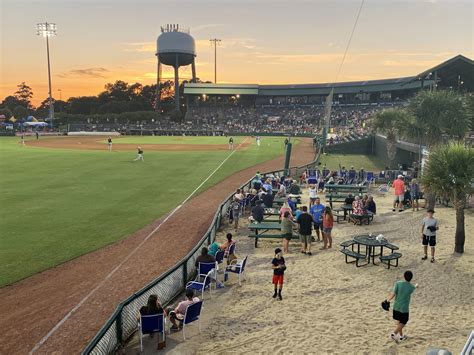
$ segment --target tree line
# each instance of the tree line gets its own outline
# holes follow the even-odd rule
[[[120,114],[128,112],[133,112],[154,111],[156,98],[157,84],[143,85],[139,83],[130,84],[122,80],[118,80],[113,83],[107,83],[104,87],[104,91],[94,96],[87,96],[71,97],[66,101],[53,99],[55,113],[61,115],[62,113],[74,115],[85,115]],[[17,91],[11,95],[4,98],[0,105],[0,115],[5,115],[7,119],[13,116],[17,119],[23,119],[30,115],[40,118],[46,118],[49,114],[49,101],[47,97],[38,107],[34,107],[31,102],[34,94],[32,88],[22,81],[17,87]],[[161,102],[160,107],[162,113],[171,113],[174,109],[174,82],[170,80],[160,83],[161,89]],[[184,88],[184,84],[188,82],[184,80],[180,85],[179,95],[183,96]],[[198,78],[196,82],[202,82]]]

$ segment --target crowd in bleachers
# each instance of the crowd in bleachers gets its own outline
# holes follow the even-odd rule
[[[325,114],[325,107],[321,105],[261,106],[230,105],[226,106],[207,106],[192,106],[188,107],[185,119],[179,122],[166,118],[158,120],[144,120],[132,122],[106,122],[95,119],[89,119],[85,122],[69,122],[69,130],[74,131],[118,131],[124,134],[140,132],[144,134],[169,135],[220,135],[242,133],[254,134],[259,133],[266,133],[300,135],[304,134],[311,135],[321,133]],[[331,129],[329,145],[365,136],[370,130],[370,120],[372,116],[386,106],[378,104],[374,105],[344,106],[333,105],[331,113],[330,125]]]

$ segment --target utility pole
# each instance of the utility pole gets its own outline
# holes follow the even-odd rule
[[[214,73],[215,75],[214,79],[214,83],[217,84],[217,45],[221,43],[221,39],[214,38],[209,40],[214,46],[214,54],[215,68]]]
[[[48,85],[49,89],[48,93],[49,101],[49,112],[51,127],[52,130],[53,128],[54,110],[52,94],[51,75],[50,63],[49,42],[49,37],[54,37],[57,33],[57,28],[56,24],[52,23],[44,22],[46,23],[37,23],[37,35],[41,36],[46,38],[47,60],[48,76]]]

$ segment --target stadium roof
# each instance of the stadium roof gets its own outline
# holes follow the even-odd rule
[[[435,81],[443,87],[457,87],[457,85],[464,85],[463,88],[469,91],[473,91],[474,87],[474,63],[471,59],[459,55],[434,67],[414,76],[400,78],[336,83],[308,84],[278,85],[234,84],[185,83],[184,94],[197,95],[245,95],[278,96],[323,95],[328,95],[332,88],[334,87],[335,94],[346,94],[363,92],[367,93],[374,92],[405,90],[414,90],[434,84]]]
[[[440,82],[441,86],[457,88],[458,85],[463,85],[464,90],[470,91],[474,91],[474,61],[462,55],[458,55],[450,59],[417,75],[415,79],[419,80],[422,78],[429,78],[434,80],[436,75],[436,80]]]

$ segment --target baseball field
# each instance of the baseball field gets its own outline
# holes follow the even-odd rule
[[[0,182],[1,187],[0,202],[2,209],[0,220],[0,286],[7,285],[26,277],[102,247],[125,237],[163,215],[179,204],[209,176],[230,153],[226,137],[139,137],[113,138],[113,152],[107,151],[106,137],[80,137],[42,138],[37,142],[32,136],[23,147],[16,138],[1,138],[0,143],[1,167]],[[240,170],[283,154],[284,146],[282,138],[264,138],[259,148],[251,137],[238,137],[233,141],[238,148],[214,175],[202,186],[202,190]],[[144,161],[134,161],[137,145],[141,145],[144,150]]]

